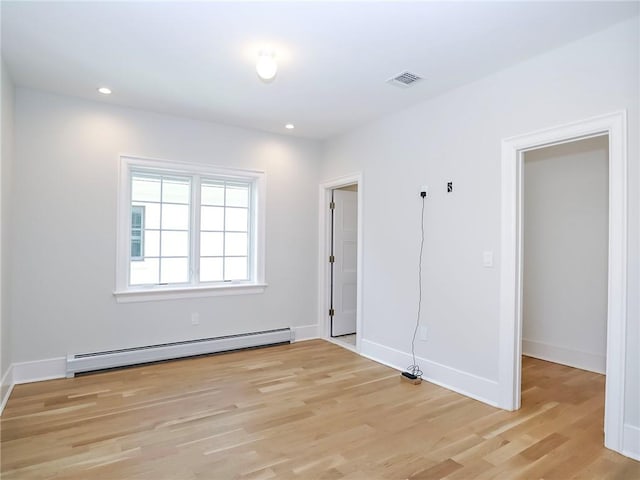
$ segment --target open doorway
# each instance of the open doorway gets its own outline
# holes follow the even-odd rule
[[[604,409],[606,356],[608,241],[608,193],[609,147],[607,134],[585,139],[524,151],[522,177],[522,387],[522,406],[526,408],[544,401],[570,405],[588,400]],[[602,433],[603,416],[596,421]]]
[[[501,273],[499,375],[499,397],[497,402],[500,407],[510,410],[520,409],[521,403],[523,304],[523,174],[525,153],[535,149],[603,136],[608,137],[608,230],[606,369],[604,406],[604,443],[606,447],[621,453],[624,451],[624,426],[626,369],[625,368],[626,354],[627,242],[627,127],[626,112],[620,111],[505,139],[502,143],[501,242],[500,269]]]
[[[320,200],[320,225],[321,229],[320,260],[320,323],[323,329],[325,339],[351,350],[358,351],[362,334],[361,311],[361,283],[362,233],[361,229],[362,219],[362,185],[361,178],[358,174],[321,185]]]

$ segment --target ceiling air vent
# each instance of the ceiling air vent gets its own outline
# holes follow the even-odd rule
[[[406,88],[423,79],[419,75],[406,71],[405,71],[392,78],[387,82],[391,84],[402,88]]]

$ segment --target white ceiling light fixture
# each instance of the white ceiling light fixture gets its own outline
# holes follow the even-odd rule
[[[256,71],[258,75],[263,81],[267,82],[272,81],[275,77],[277,73],[277,64],[275,60],[275,51],[268,49],[264,49],[259,52],[258,56],[258,60],[256,64]]]
[[[285,128],[291,130],[295,128],[294,124],[289,123],[285,125]]]
[[[100,87],[96,90],[101,94],[105,95],[109,95],[112,93],[111,89],[110,89],[106,87]]]

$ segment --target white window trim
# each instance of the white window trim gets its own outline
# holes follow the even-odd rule
[[[195,298],[232,295],[255,294],[263,293],[268,284],[248,283],[246,284],[237,284],[209,286],[167,287],[150,287],[138,288],[121,291],[115,291],[114,294],[118,303],[146,302],[148,301]]]
[[[254,294],[263,293],[267,285],[265,281],[265,218],[266,176],[263,171],[228,168],[201,164],[169,161],[136,157],[128,155],[121,155],[119,169],[119,181],[117,213],[116,276],[114,295],[118,303],[124,303],[227,295]],[[130,248],[130,208],[131,190],[130,175],[132,169],[148,169],[169,174],[180,174],[192,176],[210,176],[232,180],[250,181],[254,183],[254,194],[252,198],[252,236],[251,255],[254,259],[253,264],[252,281],[225,282],[224,284],[206,284],[130,286],[128,281]],[[192,248],[192,255],[198,254]],[[196,275],[191,274],[192,282]]]

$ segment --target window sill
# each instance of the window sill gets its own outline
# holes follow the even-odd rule
[[[258,294],[263,293],[268,284],[261,283],[257,284],[253,283],[251,284],[240,284],[192,287],[160,288],[153,287],[127,290],[123,290],[112,292],[116,299],[117,303],[126,303],[156,301],[192,298],[237,295]]]

